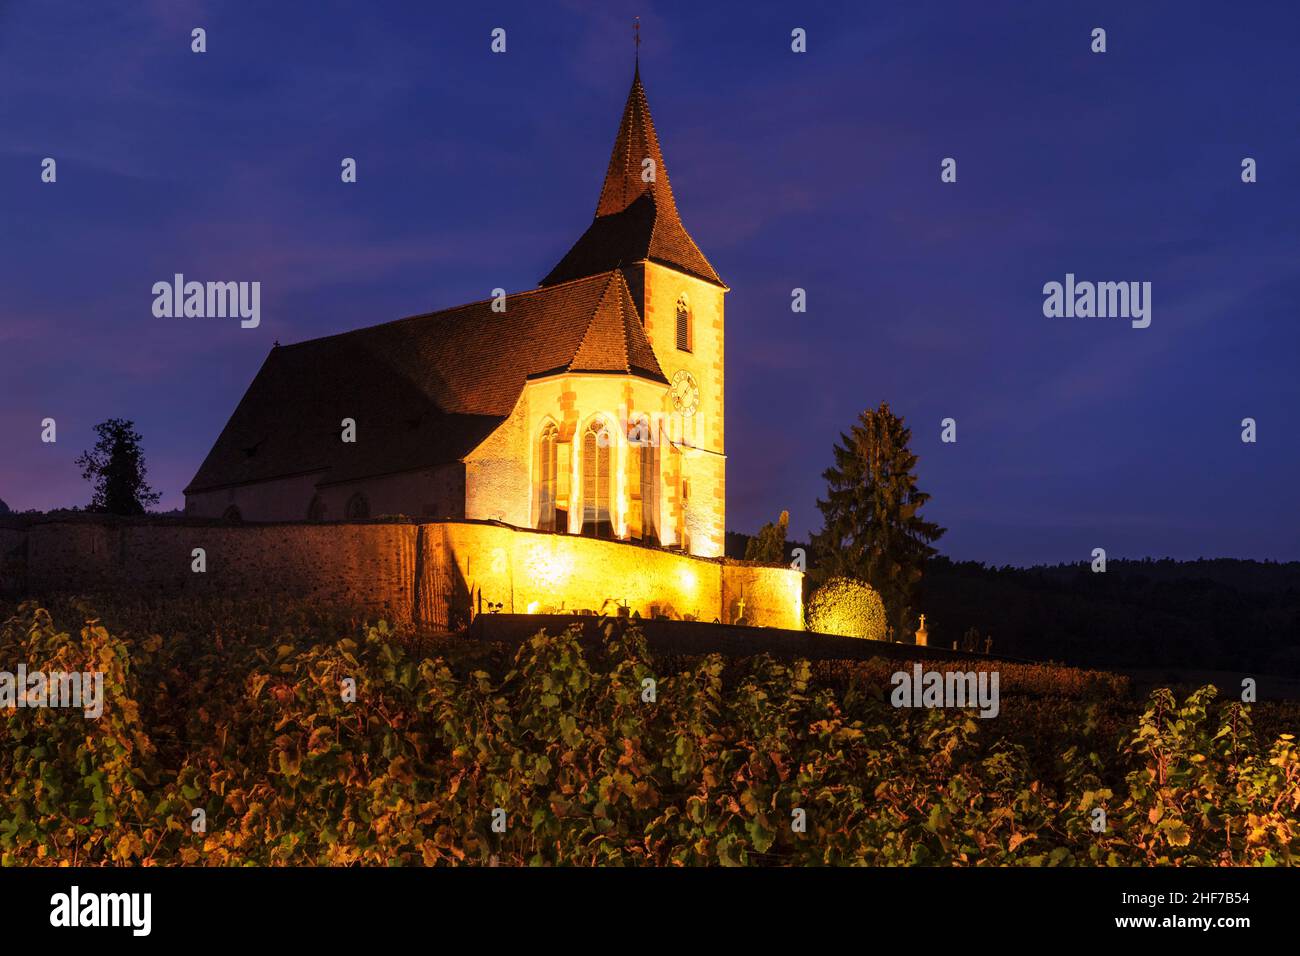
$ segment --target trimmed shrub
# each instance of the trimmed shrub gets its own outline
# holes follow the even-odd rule
[[[846,577],[834,577],[816,590],[809,601],[806,616],[809,630],[827,634],[855,637],[883,641],[886,631],[886,618],[883,603],[878,593],[865,583]]]

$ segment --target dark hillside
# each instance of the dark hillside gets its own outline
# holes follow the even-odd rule
[[[993,652],[1034,659],[1055,659],[1088,666],[1125,667],[1190,667],[1232,670],[1242,669],[1289,676],[1300,675],[1300,564],[1218,559],[1189,562],[1111,560],[1105,573],[1093,573],[1086,564],[1022,569],[993,567],[938,558],[928,568],[923,602],[932,645],[949,646],[971,627],[993,637]]]

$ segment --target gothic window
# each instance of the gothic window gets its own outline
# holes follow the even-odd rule
[[[316,494],[312,498],[308,508],[307,517],[307,521],[317,522],[324,521],[326,516],[326,507],[324,502],[320,495]]]
[[[643,416],[629,422],[629,470],[628,477],[629,499],[629,536],[634,539],[658,544],[657,513],[658,457],[649,419]]]
[[[596,419],[588,427],[582,439],[582,486],[583,514],[582,531],[584,535],[601,538],[613,538],[613,526],[610,504],[610,469],[611,453],[609,433],[602,421]]]
[[[352,520],[364,519],[369,518],[370,512],[368,500],[364,494],[357,492],[352,495],[347,501],[345,513],[347,519]]]
[[[686,293],[682,293],[679,297],[676,304],[676,344],[678,350],[689,352],[693,350],[693,339],[692,318]]]
[[[538,456],[538,529],[547,531],[568,530],[558,528],[557,517],[557,480],[558,462],[557,458],[558,430],[551,422],[544,427],[539,440]]]

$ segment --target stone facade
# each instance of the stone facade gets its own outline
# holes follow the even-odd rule
[[[684,530],[685,542],[676,530],[673,539],[695,554],[718,556],[724,553],[725,538],[724,345],[724,288],[649,261],[638,266],[643,293],[642,306],[647,334],[670,382],[680,370],[689,372],[699,388],[698,406],[691,416],[669,416],[680,439],[675,455],[665,457],[664,489],[672,511],[672,528]],[[677,303],[684,297],[689,309],[692,342],[690,351],[679,350],[675,343]]]

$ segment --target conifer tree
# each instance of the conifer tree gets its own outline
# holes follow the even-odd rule
[[[140,444],[142,436],[136,431],[132,420],[110,419],[95,426],[98,439],[93,449],[82,453],[75,462],[82,467],[82,477],[93,484],[94,494],[87,510],[118,515],[143,515],[147,506],[156,504],[161,496],[150,488],[145,479],[146,469]]]
[[[931,545],[946,529],[919,517],[918,512],[931,496],[918,490],[914,473],[917,457],[909,450],[910,431],[883,401],[878,409],[863,411],[851,429],[833,448],[834,465],[822,474],[828,485],[826,499],[816,502],[823,515],[823,530],[814,538],[822,576],[850,576],[866,582],[882,596],[895,641],[911,633],[914,626],[913,603],[926,561],[937,552]]]
[[[747,542],[744,559],[773,564],[783,563],[785,556],[785,545],[790,513],[783,510],[780,514],[776,523],[768,523],[762,526],[758,533]]]

